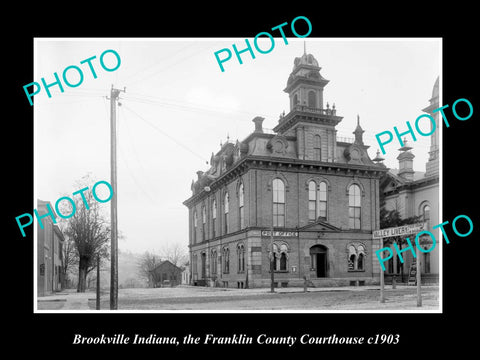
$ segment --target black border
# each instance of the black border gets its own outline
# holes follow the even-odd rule
[[[401,340],[398,345],[369,347],[363,346],[293,347],[277,346],[263,347],[252,345],[234,347],[235,353],[263,351],[285,354],[307,351],[313,354],[338,353],[342,350],[389,355],[394,353],[413,354],[420,348],[430,354],[453,348],[464,350],[474,347],[475,323],[468,327],[475,313],[476,273],[474,269],[473,242],[478,236],[478,227],[468,238],[459,238],[449,231],[451,243],[444,246],[443,314],[45,314],[33,314],[33,231],[25,238],[20,238],[14,217],[33,207],[33,110],[26,101],[22,86],[33,81],[33,37],[235,37],[246,38],[301,15],[309,18],[313,26],[311,37],[443,37],[443,103],[451,105],[457,98],[467,98],[474,106],[474,116],[467,121],[450,120],[450,128],[443,128],[443,218],[450,221],[459,214],[468,214],[477,227],[476,193],[474,183],[476,164],[473,146],[478,126],[478,90],[474,92],[475,81],[478,77],[476,59],[474,7],[456,2],[447,10],[437,3],[434,7],[411,7],[406,4],[384,4],[382,8],[362,6],[353,9],[346,3],[337,8],[330,8],[322,3],[289,4],[288,9],[278,2],[266,5],[263,12],[244,3],[212,5],[202,4],[196,10],[185,4],[183,9],[175,9],[160,4],[107,4],[108,9],[100,10],[97,4],[58,9],[44,7],[23,9],[22,15],[11,29],[6,29],[8,55],[3,55],[4,71],[7,76],[5,115],[8,135],[4,141],[5,178],[13,176],[13,181],[6,180],[7,195],[5,224],[9,234],[4,239],[4,257],[9,261],[3,269],[5,313],[13,315],[7,323],[7,346],[24,353],[32,350],[54,354],[70,350],[67,354],[91,355],[98,352],[133,355],[145,350],[161,356],[173,350],[179,355],[189,351],[231,354],[232,347],[181,346],[177,347],[155,346],[75,346],[71,345],[75,332],[87,336],[110,335],[121,333],[130,336],[136,333],[183,337],[187,334],[202,336],[209,332],[220,336],[236,333],[255,337],[259,334],[297,336],[308,333],[318,336],[372,336],[378,333],[400,334]]]

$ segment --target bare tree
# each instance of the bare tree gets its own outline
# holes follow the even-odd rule
[[[137,265],[138,269],[138,275],[142,278],[146,280],[151,288],[156,282],[155,275],[153,271],[157,265],[161,264],[161,257],[147,251],[139,258]]]
[[[174,265],[179,267],[183,266],[187,263],[188,259],[188,252],[185,247],[177,243],[172,244],[167,244],[162,248],[161,253],[163,258],[170,261]]]
[[[88,209],[80,195],[73,197],[75,204],[75,214],[66,220],[65,233],[74,243],[78,256],[78,281],[77,292],[85,292],[87,275],[96,268],[96,263],[97,255],[102,259],[107,259],[109,255],[110,225],[102,211],[103,204],[94,199],[91,188],[95,182],[88,174],[75,184],[75,189],[83,189],[87,187],[90,188],[83,192]],[[62,214],[70,214],[72,210],[71,204],[63,202]]]
[[[76,249],[75,242],[67,236],[64,241],[62,250],[63,250],[63,280],[64,281],[63,288],[67,286],[69,274],[74,266],[78,266],[78,254]],[[62,232],[65,233],[65,229],[62,229]]]

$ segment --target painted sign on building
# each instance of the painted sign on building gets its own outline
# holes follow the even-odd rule
[[[273,235],[275,237],[296,237],[298,236],[298,232],[286,231],[273,231]],[[270,230],[262,230],[261,235],[261,236],[266,237],[271,236],[271,232],[272,233]]]
[[[388,237],[408,235],[417,233],[425,229],[425,223],[418,223],[412,224],[402,226],[383,229],[373,231],[373,239],[379,239]]]

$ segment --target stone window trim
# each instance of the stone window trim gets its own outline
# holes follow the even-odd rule
[[[351,242],[346,245],[345,251],[346,255],[346,261],[348,265],[347,272],[366,272],[365,266],[365,262],[368,254],[366,246],[364,242]],[[358,260],[361,254],[363,260],[362,267],[358,269],[359,265]],[[351,265],[351,255],[355,255],[354,260]]]
[[[272,191],[273,189],[273,182],[275,179],[279,179],[283,181],[284,185],[285,191],[287,194],[289,191],[289,183],[285,176],[281,173],[279,172],[272,175],[270,176],[268,181],[267,184],[267,191]]]
[[[322,182],[326,183],[327,187],[327,193],[330,192],[331,192],[331,185],[329,180],[321,176],[310,176],[305,182],[305,190],[309,191],[309,183],[312,181],[316,183],[316,190],[319,190],[320,183]],[[347,187],[347,191],[348,193],[348,189]]]
[[[290,248],[286,242],[274,241],[272,246],[274,247],[273,251],[275,254],[274,273],[289,273],[289,256]],[[272,257],[272,250],[269,245],[268,249],[268,253],[269,265]],[[270,266],[268,270],[270,274]],[[283,259],[283,255],[285,256]],[[282,265],[283,262],[283,267]]]
[[[238,243],[236,248],[237,250],[237,262],[238,260],[237,269],[237,273],[241,274],[244,273],[245,273],[245,261],[246,249],[245,245],[243,241],[242,241]]]
[[[354,178],[348,183],[345,189],[345,193],[348,197],[349,193],[349,190],[352,185],[358,185],[361,191],[361,196],[364,197],[365,197],[365,189],[363,185],[358,179]]]

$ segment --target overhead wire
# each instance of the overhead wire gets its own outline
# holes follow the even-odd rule
[[[122,106],[127,110],[135,115],[146,123],[151,127],[159,132],[163,135],[171,140],[184,149],[197,157],[203,161],[208,164],[208,160],[207,160],[202,156],[197,153],[184,144],[182,143],[172,136],[164,131],[148,120],[146,119],[128,106],[127,107],[124,103]]]
[[[121,123],[122,125],[123,121],[120,121],[121,117],[117,115],[117,140],[118,147],[120,150],[120,156],[122,159],[126,167],[127,171],[134,182],[148,200],[149,200],[156,203],[156,202],[153,198],[144,188],[140,183],[134,174],[133,170],[131,168],[123,151],[123,150],[120,133]],[[122,116],[123,114],[124,116],[123,111],[119,111],[118,113],[122,112]]]

